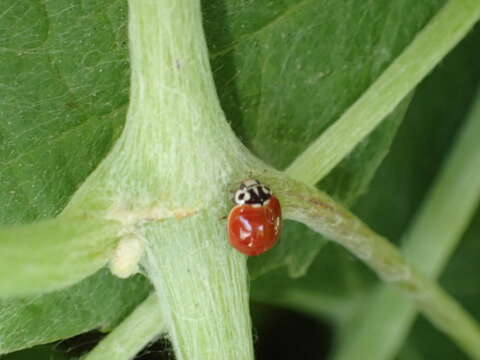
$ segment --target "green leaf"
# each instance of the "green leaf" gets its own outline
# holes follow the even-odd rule
[[[273,270],[283,265],[287,268],[289,276],[295,278],[305,275],[310,265],[318,253],[327,242],[322,237],[302,224],[296,223],[292,221],[283,221],[284,228],[275,248],[258,257],[252,257],[248,259],[249,272],[250,276],[254,279]],[[292,243],[294,238],[302,238],[302,243],[298,246],[294,247]]]
[[[148,295],[149,289],[147,280],[140,275],[126,281],[114,277],[106,270],[102,270],[89,278],[69,288],[44,295],[32,297],[17,298],[6,300],[0,300],[0,354],[8,353],[13,351],[70,337],[96,328],[109,329],[117,323],[132,310],[142,300]]]
[[[31,349],[16,352],[3,356],[1,360],[29,360],[33,359],[38,360],[69,360],[66,354],[55,349],[55,345],[43,345],[41,346],[35,347]]]
[[[54,215],[60,211],[76,188],[95,167],[107,152],[120,128],[124,118],[128,96],[128,69],[125,27],[126,23],[125,10],[114,3],[109,6],[91,1],[84,4],[73,4],[68,1],[44,1],[28,0],[20,2],[7,0],[0,4],[1,23],[0,32],[9,35],[0,37],[0,94],[2,123],[0,149],[0,199],[2,203],[0,210],[1,223],[6,224],[25,222]]]
[[[117,1],[105,3],[88,0],[78,4],[65,0],[21,1],[6,0],[0,3],[0,32],[8,35],[0,37],[0,113],[3,119],[0,131],[0,201],[0,224],[24,223],[58,214],[76,189],[105,156],[121,130],[128,100],[128,69],[126,31],[126,3]],[[270,164],[283,168],[351,104],[398,54],[439,7],[443,0],[362,3],[352,0],[340,2],[334,0],[267,2],[222,1],[217,0],[204,3],[205,19],[218,91],[224,108],[235,130],[249,148]],[[344,201],[353,201],[365,188],[386,151],[404,110],[399,110],[326,179],[322,187]],[[262,273],[286,263],[292,275],[301,275],[322,245],[306,231],[289,224],[279,247],[266,257],[252,260],[252,272]],[[137,299],[129,286],[133,280],[120,281],[107,276],[80,283],[82,295],[101,300],[115,281],[126,289],[123,298]],[[80,301],[73,297],[62,313],[63,318],[74,318]],[[56,302],[53,293],[42,296],[45,301],[38,307],[43,312],[53,311]],[[34,339],[28,346],[49,340],[32,328],[29,335]],[[98,314],[103,314],[98,301],[93,301],[89,307]],[[118,306],[116,315],[125,314],[127,307]],[[73,288],[62,290],[66,297]],[[90,325],[70,333],[85,331]]]
[[[322,251],[314,260],[305,276],[293,279],[285,268],[278,269],[257,278],[251,284],[251,295],[253,300],[262,303],[271,304],[294,309],[322,319],[326,319],[334,323],[338,324],[352,316],[358,304],[358,298],[362,296],[365,289],[371,283],[375,276],[349,254],[339,246],[333,243],[328,243]]]
[[[413,2],[415,16],[409,16],[406,23],[403,15],[411,11],[410,4],[373,4],[359,6],[353,1],[338,3],[326,0],[320,2],[302,1],[244,6],[234,1],[205,3],[205,22],[211,48],[213,67],[222,104],[237,133],[252,150],[265,160],[278,167],[284,167],[346,109],[368,86],[407,44],[438,7],[440,0],[418,5]],[[58,213],[76,187],[103,157],[121,128],[128,92],[128,66],[125,35],[126,9],[121,3],[99,4],[88,2],[81,7],[65,1],[47,1],[44,5],[34,1],[19,3],[6,1],[3,6],[5,29],[15,29],[14,36],[4,39],[2,57],[6,66],[0,76],[0,83],[9,84],[5,91],[5,117],[20,120],[8,122],[2,134],[6,140],[3,149],[5,170],[0,176],[5,204],[2,208],[4,224],[25,221]],[[344,201],[352,201],[364,190],[386,152],[407,103],[398,111],[328,177],[322,186]],[[267,258],[255,260],[263,270],[286,264],[292,275],[302,275],[320,247],[318,235],[312,236],[299,247],[296,239],[309,237],[298,225],[290,225],[290,237]],[[18,72],[26,81],[16,81]],[[357,13],[362,13],[362,21],[357,21]],[[21,138],[12,134],[24,133]],[[402,32],[395,31],[401,25]]]
[[[266,161],[278,168],[285,168],[312,141],[340,116],[382,72],[386,67],[411,41],[415,35],[445,1],[437,0],[419,3],[412,0],[399,3],[377,2],[360,4],[354,0],[339,2],[327,0],[317,1],[290,0],[282,2],[258,3],[245,4],[237,1],[212,1],[207,4],[205,10],[205,24],[212,55],[213,69],[216,79],[222,104],[233,127],[248,147]],[[386,136],[393,132],[390,128],[384,130]]]
[[[73,193],[106,154],[122,128],[128,100],[128,70],[126,28],[127,4],[120,2],[98,3],[94,1],[75,3],[66,0],[22,1],[5,0],[0,3],[0,63],[0,111],[2,122],[0,133],[0,222],[4,225],[19,224],[50,217],[59,213]],[[121,281],[102,272],[72,287],[36,298],[12,299],[0,307],[1,320],[0,349],[4,352],[71,336],[111,322],[115,318],[122,317],[144,298],[149,286],[146,281],[130,280]]]
[[[246,3],[232,0],[228,1],[210,1],[205,4],[205,25],[212,58],[212,65],[222,105],[237,134],[250,149],[265,161],[278,168],[284,168],[345,111],[369,86],[404,48],[444,2],[444,0],[359,3],[353,0],[339,2],[330,0],[315,1],[293,0],[280,2]],[[320,187],[339,200],[350,204],[364,192],[388,150],[409,103],[407,98],[386,121],[363,142],[321,183]],[[321,246],[322,238],[315,234],[307,232],[298,224],[289,223],[285,227],[282,243],[268,254],[249,262],[251,272],[254,276],[285,264],[293,276],[303,275]]]
[[[380,168],[371,186],[370,190],[361,200],[356,207],[357,212],[380,233],[393,240],[399,240],[403,232],[433,180],[451,146],[454,136],[464,120],[480,80],[480,69],[475,66],[480,56],[480,52],[476,44],[480,31],[477,24],[476,29],[465,39],[456,48],[430,76],[419,86],[405,120],[385,161]]]

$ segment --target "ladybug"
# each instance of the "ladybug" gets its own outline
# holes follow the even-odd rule
[[[281,227],[281,207],[278,199],[273,195],[268,187],[253,179],[247,179],[242,182],[233,199],[236,205],[230,212],[227,220],[229,243],[236,249],[245,255],[254,256],[259,255],[272,248],[276,243],[280,233]]]

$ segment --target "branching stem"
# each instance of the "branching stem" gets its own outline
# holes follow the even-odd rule
[[[434,283],[425,278],[407,264],[394,245],[384,238],[374,232],[348,211],[337,204],[325,194],[313,188],[298,183],[281,180],[270,179],[269,182],[281,201],[284,209],[286,218],[301,222],[330,239],[337,242],[363,261],[386,282],[394,285],[409,296],[423,313],[434,325],[447,334],[462,348],[475,359],[480,359],[480,328],[473,318],[461,308],[459,304]]]
[[[426,276],[435,279],[439,274],[461,239],[462,235],[474,213],[480,197],[480,143],[477,138],[480,133],[480,92],[464,127],[444,167],[403,240],[403,251],[412,264]],[[409,299],[399,296],[398,292],[386,286],[382,286],[373,293],[367,309],[357,327],[350,332],[347,340],[340,348],[336,360],[350,360],[354,354],[372,360],[385,360],[394,358],[416,316],[416,309]],[[385,340],[375,346],[371,346],[377,339],[377,334],[387,334]]]
[[[230,203],[228,185],[259,164],[241,144],[225,120],[216,95],[202,24],[200,0],[129,0],[129,31],[131,74],[131,94],[127,119],[123,133],[108,156],[77,193],[65,213],[71,215],[87,209],[105,217],[112,218],[125,225],[125,236],[137,240],[142,246],[119,244],[128,248],[145,249],[142,266],[155,288],[160,311],[177,359],[228,360],[252,360],[253,352],[248,297],[247,271],[245,257],[232,249],[228,244],[223,217],[227,212]],[[126,252],[120,248],[112,267],[120,276],[125,276],[135,269],[135,261],[141,257],[138,253],[131,259],[121,258]]]
[[[122,225],[128,224],[128,230],[145,237],[146,254],[142,263],[156,290],[163,320],[176,352],[177,359],[234,360],[252,360],[253,352],[248,304],[248,288],[245,258],[229,247],[222,218],[228,209],[228,185],[249,173],[266,169],[239,142],[225,120],[215,92],[201,20],[200,0],[129,0],[129,28],[132,82],[130,104],[124,132],[109,155],[77,192],[62,216],[73,218],[86,213],[109,219],[114,215],[144,213],[146,209],[155,209],[155,222],[131,222],[132,218],[114,218]],[[450,0],[444,8],[366,93],[287,170],[290,176],[312,185],[326,174],[370,132],[464,35],[480,15],[480,3],[476,0]],[[365,262],[386,281],[396,285],[412,297],[427,317],[474,357],[480,359],[480,334],[477,324],[441,289],[419,275],[406,264],[395,247],[325,195],[305,185],[273,176],[270,182],[283,202],[286,217],[303,223],[342,245]],[[92,359],[109,351],[134,328],[134,320],[156,304],[151,299],[120,326],[92,355]],[[120,353],[130,356],[159,332],[155,322],[136,329],[142,332]],[[115,241],[101,241],[105,249],[93,264],[100,267]],[[188,214],[181,220],[175,219],[176,214]]]
[[[156,294],[152,294],[141,304],[119,325],[96,346],[83,360],[130,360],[149,343],[154,340],[167,330],[160,314],[158,300]]]
[[[119,225],[111,221],[102,220],[57,218],[26,225],[8,228],[0,230],[0,297],[6,297],[35,294],[39,294],[69,286],[83,279],[97,271],[108,262],[113,253],[117,240]]]
[[[369,134],[400,102],[443,58],[465,35],[480,18],[480,2],[476,0],[450,0],[419,34],[414,40],[404,51],[382,74],[360,98],[331,126],[314,142],[288,167],[287,172],[291,177],[308,184],[315,184],[325,176]]]

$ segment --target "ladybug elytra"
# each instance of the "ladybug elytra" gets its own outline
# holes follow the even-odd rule
[[[251,256],[259,255],[272,248],[276,243],[280,233],[281,227],[281,207],[278,199],[273,195],[268,187],[253,179],[247,179],[241,183],[239,189],[235,192],[234,199],[236,205],[231,211],[227,219],[229,241],[232,246],[243,254]]]

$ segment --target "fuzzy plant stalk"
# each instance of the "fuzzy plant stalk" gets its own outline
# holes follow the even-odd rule
[[[246,257],[230,247],[226,238],[225,218],[231,205],[230,189],[252,171],[263,169],[262,165],[252,157],[234,135],[220,107],[212,76],[202,24],[200,0],[130,0],[129,5],[129,31],[131,74],[130,103],[124,130],[112,151],[76,194],[62,216],[77,217],[86,212],[94,216],[116,221],[122,225],[119,244],[111,265],[112,272],[123,278],[136,271],[141,260],[140,269],[149,277],[157,292],[161,314],[178,360],[191,359],[214,360],[253,360],[251,325],[249,311]]]
[[[476,210],[480,196],[480,144],[477,137],[480,132],[480,91],[476,98],[471,112],[464,127],[460,133],[452,151],[420,210],[414,219],[411,226],[403,240],[403,253],[422,273],[431,278],[437,278],[456,248]],[[414,321],[417,314],[414,304],[393,289],[381,285],[372,295],[365,311],[356,327],[347,331],[347,340],[339,348],[334,360],[346,360],[357,354],[372,360],[386,360],[394,358]],[[377,335],[386,334],[381,344],[376,343]]]
[[[17,226],[0,230],[0,298],[6,297],[39,294],[69,286],[94,273],[104,266],[112,255],[117,242],[117,234],[120,228],[115,222],[90,219],[51,219],[23,226]]]
[[[333,200],[327,195],[316,189],[300,183],[272,178],[268,183],[275,185],[276,193],[282,203],[285,218],[301,222],[333,241],[338,243],[364,262],[386,283],[393,285],[413,300],[418,308],[437,328],[445,333],[451,338],[467,353],[474,359],[480,359],[480,327],[473,317],[464,310],[457,302],[435,283],[429,280],[408,264],[394,245],[386,239],[370,229],[354,215]]]
[[[392,245],[382,237],[372,232],[350,213],[316,190],[286,178],[284,174],[276,174],[250,155],[231,131],[219,104],[212,77],[201,19],[200,0],[129,0],[129,29],[131,72],[131,90],[129,110],[124,130],[111,152],[80,188],[60,216],[60,221],[99,221],[102,233],[104,224],[108,224],[108,238],[96,240],[89,257],[101,252],[94,268],[101,267],[109,258],[111,271],[119,277],[126,277],[138,271],[144,272],[154,285],[158,301],[159,331],[164,327],[173,345],[177,359],[236,360],[253,360],[251,329],[248,305],[248,291],[246,259],[229,246],[226,238],[225,219],[230,207],[230,190],[249,174],[257,174],[278,193],[285,208],[285,217],[301,222],[341,244],[372,267],[384,280],[394,283],[412,296],[425,314],[476,358],[480,358],[480,331],[474,320],[438,287],[411,270]],[[306,167],[302,166],[289,174],[305,183],[314,184],[318,179],[318,174],[309,179],[298,175]],[[307,160],[313,169],[317,160],[315,151]],[[353,142],[359,141],[369,132],[363,132]],[[450,0],[449,4],[459,4],[459,0]],[[83,276],[95,268],[83,270]]]
[[[86,356],[81,360],[124,360],[133,359],[137,353],[160,336],[164,331],[163,320],[158,309],[159,306],[156,294],[152,294],[141,304],[119,325],[108,335]]]
[[[347,155],[386,117],[445,56],[467,33],[480,18],[480,2],[476,0],[449,0],[443,7],[408,46],[357,101],[330,127],[315,140],[287,169],[287,173],[293,178],[309,184],[316,184],[324,177]]]

